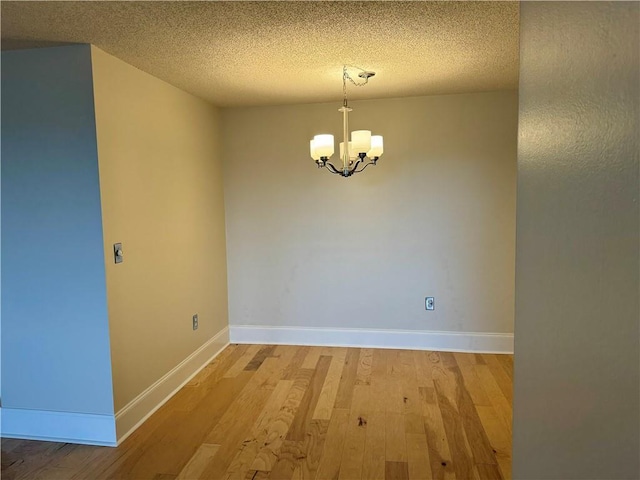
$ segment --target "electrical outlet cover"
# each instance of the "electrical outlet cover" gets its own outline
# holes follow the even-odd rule
[[[426,297],[425,300],[425,306],[426,310],[434,310],[435,308],[435,301],[434,297]]]

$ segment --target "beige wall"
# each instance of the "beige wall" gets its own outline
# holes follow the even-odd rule
[[[639,238],[640,24],[640,5],[635,2],[523,2],[521,8],[520,118],[518,174],[517,240],[513,470],[515,479],[640,479],[640,423]]]
[[[227,234],[230,325],[330,327],[509,333],[513,331],[514,303],[515,209],[517,119],[517,91],[393,99],[354,102],[350,129],[368,128],[385,137],[385,153],[377,166],[347,180],[316,168],[308,153],[309,139],[317,133],[333,133],[337,138],[341,125],[339,102],[296,106],[224,109],[222,114]],[[436,311],[425,312],[424,296],[436,297]]]
[[[219,114],[212,106],[93,47],[92,54],[99,165],[115,404],[116,412],[193,352],[227,325],[226,263],[221,163],[219,151]],[[114,265],[112,245],[122,241],[125,263]],[[198,331],[192,331],[192,316],[199,314],[200,325]]]

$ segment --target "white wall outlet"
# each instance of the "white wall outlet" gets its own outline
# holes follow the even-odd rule
[[[434,297],[426,297],[425,300],[425,306],[426,310],[434,310],[435,308],[435,301]]]

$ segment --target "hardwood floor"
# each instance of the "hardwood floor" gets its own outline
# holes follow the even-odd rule
[[[463,354],[421,351],[287,346],[231,345],[117,448],[84,446],[71,444],[2,439],[2,479],[144,479],[163,480],[186,479],[340,479],[511,479],[512,355]]]

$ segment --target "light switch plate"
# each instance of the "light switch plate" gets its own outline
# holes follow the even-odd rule
[[[124,262],[123,261],[122,243],[117,243],[113,245],[114,251],[114,260],[116,264]]]

